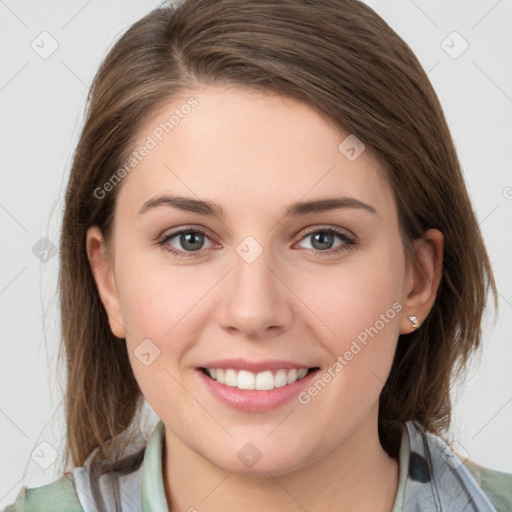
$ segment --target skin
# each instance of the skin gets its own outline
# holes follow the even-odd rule
[[[377,436],[378,398],[390,370],[398,336],[414,330],[406,315],[415,315],[421,324],[432,307],[440,278],[443,238],[438,230],[430,230],[414,244],[422,266],[413,268],[404,255],[394,195],[375,159],[366,151],[350,162],[337,148],[346,136],[307,105],[279,96],[233,87],[210,86],[170,100],[147,121],[134,147],[139,147],[154,128],[193,95],[199,103],[123,180],[117,198],[113,234],[107,245],[97,227],[87,230],[87,247],[96,282],[114,334],[126,340],[133,370],[144,396],[165,425],[164,482],[170,510],[233,511],[242,508],[247,511],[340,510],[390,512],[398,486],[398,462],[384,451]],[[199,379],[196,367],[214,359],[240,357],[250,360],[281,359],[305,362],[326,372],[365,328],[372,326],[396,302],[402,308],[325,387],[305,405],[294,399],[273,411],[255,413],[236,411],[214,398]],[[161,205],[139,215],[139,209],[150,198],[165,193],[212,201],[224,208],[225,218],[220,219]],[[199,257],[178,257],[166,251],[156,239],[183,226],[207,230]],[[343,208],[296,217],[283,217],[283,208],[296,201],[351,196],[375,208],[375,215],[361,208]],[[322,256],[323,246],[304,233],[305,228],[324,229],[334,227],[357,241],[352,246],[334,236],[331,245],[344,250]],[[160,356],[147,367],[136,358],[133,351],[147,337],[160,349]],[[235,249],[248,235],[253,237],[264,251],[250,264],[240,257]],[[252,468],[244,467],[236,453],[249,441],[263,454]],[[166,244],[187,253],[178,235]]]

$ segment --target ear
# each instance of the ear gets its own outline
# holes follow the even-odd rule
[[[403,314],[400,327],[400,334],[407,334],[418,328],[428,315],[435,301],[442,273],[442,268],[444,244],[444,236],[438,229],[428,229],[422,238],[414,241],[414,248],[419,264],[408,263],[408,267],[404,291],[405,299],[403,305]],[[416,317],[418,326],[414,327],[408,316]]]
[[[101,301],[107,313],[110,327],[114,335],[119,338],[125,338],[126,332],[122,322],[122,318],[120,302],[117,292],[114,278],[113,263],[113,256],[108,254],[107,248],[102,234],[100,230],[96,225],[87,230],[86,241],[87,254],[97,287]]]

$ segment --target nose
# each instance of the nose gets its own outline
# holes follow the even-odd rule
[[[220,324],[225,330],[237,333],[247,339],[263,340],[271,338],[286,330],[291,326],[293,319],[293,294],[290,290],[286,271],[280,271],[275,259],[271,254],[271,250],[264,250],[255,261],[249,263],[237,254],[233,257],[234,267],[223,281],[221,305],[218,309],[218,319]]]

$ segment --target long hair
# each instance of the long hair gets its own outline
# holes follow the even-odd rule
[[[393,190],[399,214],[400,231],[406,254],[414,261],[412,242],[430,228],[438,228],[445,236],[442,277],[435,304],[419,330],[399,338],[392,369],[380,397],[379,432],[385,442],[387,433],[404,421],[415,420],[426,430],[439,434],[450,425],[450,387],[453,377],[460,374],[471,353],[480,345],[482,315],[488,290],[492,289],[496,303],[496,289],[490,265],[441,105],[422,67],[406,43],[373,10],[358,0],[187,0],[153,10],[124,33],[108,53],[91,85],[85,123],[75,152],[66,194],[60,249],[61,266],[59,280],[63,343],[67,366],[66,420],[67,424],[67,454],[78,467],[96,447],[106,457],[116,452],[122,434],[132,425],[141,404],[141,394],[131,369],[125,343],[111,333],[86,254],[86,230],[96,224],[109,242],[116,198],[123,181],[107,192],[101,187],[122,167],[143,124],[162,105],[177,95],[210,84],[230,84],[279,94],[299,100],[348,133],[355,134],[377,158]]]

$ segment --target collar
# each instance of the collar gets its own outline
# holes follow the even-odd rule
[[[399,484],[393,512],[443,512],[449,510],[463,510],[469,512],[496,512],[496,510],[474,479],[460,458],[454,453],[441,437],[426,432],[414,422],[406,422],[403,426],[403,430],[399,458],[400,471]]]
[[[492,512],[496,510],[461,461],[440,437],[425,432],[413,422],[405,422],[402,427],[402,435],[399,453],[399,480],[397,493],[392,512],[441,512],[449,510],[464,510],[470,512]],[[161,419],[156,426],[147,445],[142,466],[142,512],[150,512],[156,510],[163,512],[168,512],[163,479],[163,454],[165,429]]]
[[[155,511],[164,512],[168,512],[168,508],[163,480],[163,461],[164,435],[165,431],[163,422],[160,420],[156,426],[146,448],[142,466],[142,512],[150,512]]]

